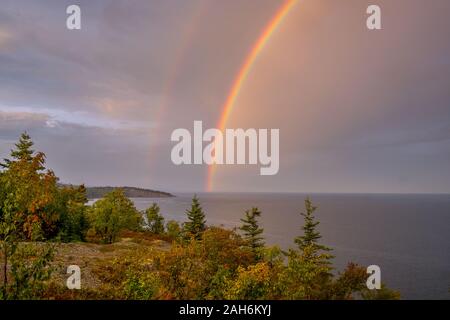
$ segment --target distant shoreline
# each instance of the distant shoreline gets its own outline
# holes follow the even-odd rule
[[[132,198],[159,198],[176,197],[172,194],[167,192],[156,190],[141,188],[124,186],[118,187],[107,186],[91,187],[86,187],[87,199],[96,199],[103,198],[106,194],[111,192],[117,189],[122,189],[127,197]],[[77,187],[76,185],[62,184],[62,186],[72,186]]]

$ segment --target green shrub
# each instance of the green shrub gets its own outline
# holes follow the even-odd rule
[[[182,232],[181,226],[180,225],[177,221],[173,220],[169,220],[166,225],[167,235],[176,241],[180,240]]]
[[[135,231],[140,229],[142,225],[142,216],[136,209],[132,201],[125,196],[124,192],[120,189],[117,189],[109,193],[102,199],[97,201],[92,207],[89,213],[90,224],[96,234],[99,235],[103,242],[107,243],[111,243],[115,242],[120,231],[125,230],[130,230]]]
[[[160,214],[160,210],[159,206],[155,203],[153,203],[151,207],[148,208],[145,212],[147,219],[147,224],[149,228],[149,229],[152,233],[160,235],[164,233],[164,217]]]

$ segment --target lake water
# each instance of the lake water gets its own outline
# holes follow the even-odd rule
[[[315,215],[320,221],[319,230],[323,237],[323,243],[333,248],[335,257],[334,266],[341,271],[349,260],[364,265],[376,264],[381,268],[382,281],[391,288],[399,290],[405,299],[450,299],[450,195],[346,194],[311,194],[312,202],[319,207]],[[299,213],[304,207],[305,194],[253,194],[214,193],[198,195],[207,217],[208,224],[229,227],[238,226],[245,210],[255,206],[262,210],[261,223],[265,230],[267,244],[277,244],[284,248],[293,246],[293,238],[301,233],[302,218]],[[165,218],[184,221],[186,208],[190,206],[192,194],[178,194],[173,198],[145,199],[132,199],[138,209],[145,209],[154,202],[158,203]]]

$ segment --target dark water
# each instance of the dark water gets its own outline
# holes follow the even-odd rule
[[[323,242],[334,249],[335,267],[341,269],[350,261],[366,265],[374,264],[381,267],[382,281],[390,287],[400,291],[404,299],[450,299],[450,195],[327,194],[311,194],[312,200],[319,208],[315,216],[320,220],[319,230],[323,236]],[[291,246],[294,238],[300,233],[302,218],[299,213],[303,208],[304,194],[199,194],[202,205],[207,215],[208,224],[232,227],[239,225],[243,211],[257,205],[262,211],[261,223],[265,229],[266,240],[270,244],[277,244],[284,248]],[[192,194],[180,194],[173,198],[147,199],[133,199],[138,209],[144,209],[154,202],[158,203],[165,218],[183,221],[185,217],[185,209],[189,207]]]

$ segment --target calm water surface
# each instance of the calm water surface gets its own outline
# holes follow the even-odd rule
[[[347,262],[351,261],[366,265],[375,264],[381,267],[382,281],[390,287],[400,291],[404,299],[450,299],[450,195],[327,194],[312,194],[311,199],[319,207],[315,215],[320,221],[319,229],[323,237],[323,242],[334,249],[334,264],[337,269],[343,269]],[[261,223],[264,227],[267,244],[276,244],[284,248],[293,247],[293,238],[301,232],[302,218],[299,213],[303,208],[304,194],[252,194],[215,193],[211,194],[198,194],[207,216],[208,224],[232,227],[240,225],[240,219],[246,209],[256,206],[262,210]],[[192,194],[178,194],[173,198],[162,198],[154,199],[140,198],[133,199],[137,208],[143,210],[155,202],[159,204],[166,221],[170,219],[184,221],[186,208],[190,206]]]

